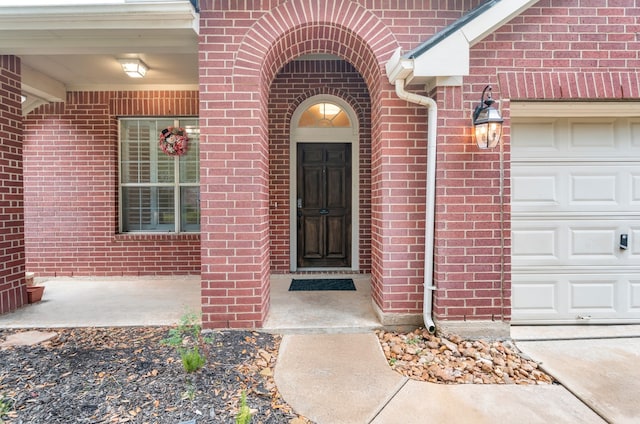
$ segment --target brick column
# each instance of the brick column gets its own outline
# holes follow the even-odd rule
[[[25,272],[24,224],[22,150],[21,80],[20,71],[20,59],[13,56],[0,56],[0,265],[0,314],[12,311],[24,305],[27,301],[24,276]]]
[[[269,308],[269,260],[268,125],[266,114],[268,88],[258,75],[260,67],[256,66],[249,77],[234,75],[233,51],[238,50],[238,35],[247,29],[241,25],[253,22],[251,10],[229,11],[233,18],[223,16],[216,10],[212,1],[202,1],[201,6],[201,36],[204,41],[200,43],[200,124],[201,128],[200,149],[201,183],[202,313],[203,325],[207,328],[258,328],[263,326]],[[221,32],[224,25],[230,27]]]

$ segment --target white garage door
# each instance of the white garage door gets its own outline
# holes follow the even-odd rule
[[[617,323],[640,322],[640,118],[513,118],[511,131],[512,149],[512,276],[513,280],[512,311],[513,323]]]

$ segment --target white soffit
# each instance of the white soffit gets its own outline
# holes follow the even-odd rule
[[[406,79],[408,84],[434,85],[434,82],[460,84],[463,76],[469,75],[469,49],[505,23],[517,16],[537,2],[539,0],[499,0],[491,7],[481,14],[462,26],[457,30],[413,59],[400,58],[399,61],[410,61],[412,72],[408,74]],[[392,63],[387,65],[388,73],[393,84],[390,71],[399,64]]]
[[[31,95],[50,102],[66,101],[66,88],[64,84],[52,78],[47,75],[37,71],[22,63],[21,69],[22,73],[22,90],[24,94],[28,96]]]

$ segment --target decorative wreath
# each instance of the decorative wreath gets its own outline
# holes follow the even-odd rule
[[[180,156],[186,153],[188,137],[186,132],[183,128],[169,127],[162,130],[160,135],[159,144],[160,147],[165,154],[172,156]]]

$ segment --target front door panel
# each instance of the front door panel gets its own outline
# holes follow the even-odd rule
[[[298,162],[297,167],[297,232],[297,262],[298,267],[351,267],[351,145],[347,143],[299,143],[297,153]]]

